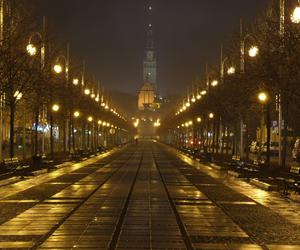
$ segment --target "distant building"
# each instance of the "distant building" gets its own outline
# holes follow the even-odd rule
[[[147,40],[145,52],[145,56],[143,62],[143,85],[140,90],[138,94],[138,107],[139,113],[138,115],[139,119],[138,132],[140,136],[145,137],[151,137],[155,136],[156,132],[159,122],[159,112],[157,112],[160,108],[160,99],[157,93],[157,65],[155,49],[154,45],[153,28],[151,22],[147,27]],[[152,7],[151,4],[148,8],[149,12],[149,16],[151,19]]]
[[[148,82],[145,82],[141,89],[139,93],[138,100],[138,108],[139,110],[152,109],[152,106],[155,100],[156,94],[155,88],[152,83]]]
[[[157,63],[155,53],[154,43],[153,32],[152,24],[149,24],[147,28],[147,41],[145,53],[145,57],[143,63],[143,85],[139,93],[138,102],[138,110],[152,109],[154,108],[153,106],[154,102],[155,104],[157,92],[156,94],[157,88]],[[151,8],[149,11],[153,10]]]

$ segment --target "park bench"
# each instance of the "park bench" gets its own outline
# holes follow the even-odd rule
[[[243,170],[250,172],[248,173],[252,173],[254,174],[260,172],[260,169],[261,171],[264,165],[264,161],[258,160],[254,160],[252,163],[248,162],[244,164]]]
[[[4,167],[8,170],[11,171],[20,176],[23,178],[26,176],[31,176],[34,174],[30,171],[29,170],[30,166],[28,165],[21,164],[18,158],[16,157],[12,158],[5,158],[3,162],[4,163]]]
[[[238,155],[233,155],[231,159],[232,160],[230,160],[224,163],[227,165],[231,167],[239,168],[243,167],[244,163],[245,162],[241,161],[241,157]]]
[[[283,176],[276,177],[276,180],[280,181],[283,185],[283,192],[284,194],[288,194],[289,190],[294,191],[299,194],[300,194],[300,166],[292,166],[289,171],[289,173],[287,173]]]
[[[72,153],[71,152],[70,157],[71,161],[79,162],[80,161],[82,157],[81,152],[77,151]]]

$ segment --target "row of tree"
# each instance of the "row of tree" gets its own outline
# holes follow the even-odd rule
[[[208,68],[205,76],[201,79],[196,80],[193,84],[193,91],[184,98],[166,120],[164,132],[177,130],[184,125],[185,121],[193,120],[197,117],[202,117],[202,122],[206,121],[211,122],[207,117],[210,113],[214,113],[214,135],[218,134],[215,143],[220,144],[226,136],[233,135],[240,152],[232,152],[243,155],[244,149],[248,150],[248,144],[257,138],[257,129],[260,125],[261,117],[264,116],[264,122],[267,131],[266,141],[270,152],[271,129],[272,121],[274,126],[279,123],[278,112],[282,113],[283,126],[282,133],[282,166],[285,166],[289,133],[295,137],[300,133],[299,107],[300,87],[300,43],[299,6],[295,6],[295,1],[287,1],[274,0],[266,11],[253,23],[244,28],[242,22],[239,32],[234,33],[224,50],[222,49],[221,63],[213,68]],[[259,100],[257,95],[262,92],[267,95],[265,100]],[[216,149],[221,147],[217,144]]]
[[[41,128],[50,127],[51,141],[51,152],[53,152],[53,130],[56,124],[60,124],[59,129],[63,137],[63,150],[67,152],[72,151],[72,138],[76,129],[74,119],[81,119],[83,124],[82,134],[91,132],[84,130],[85,123],[90,123],[94,126],[101,126],[109,124],[113,130],[129,131],[130,127],[125,118],[112,106],[110,98],[104,96],[103,89],[88,76],[84,68],[69,52],[69,46],[60,46],[55,43],[47,30],[45,19],[43,25],[35,21],[32,8],[27,0],[1,0],[0,5],[2,16],[0,20],[0,77],[1,81],[0,88],[1,105],[0,120],[0,130],[1,143],[5,138],[4,127],[7,122],[9,126],[8,140],[10,157],[14,157],[16,125],[21,123],[23,117],[27,117],[22,126],[32,130],[31,144],[33,148],[32,152],[33,156],[41,153],[38,139]],[[9,122],[5,121],[8,116]]]

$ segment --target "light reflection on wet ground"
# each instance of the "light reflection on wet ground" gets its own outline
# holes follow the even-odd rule
[[[14,184],[0,188],[0,192],[3,196],[0,201],[0,210],[3,215],[8,209],[12,210],[16,209],[16,215],[0,224],[0,249],[29,249],[41,242],[40,249],[108,249],[110,245],[118,249],[187,249],[188,241],[194,249],[263,249],[296,249],[300,249],[299,204],[288,201],[275,192],[263,191],[243,181],[230,177],[221,172],[192,160],[169,148],[149,142],[127,148],[124,152],[91,159],[82,163],[74,164],[51,173],[39,176]],[[17,207],[26,206],[18,212]]]

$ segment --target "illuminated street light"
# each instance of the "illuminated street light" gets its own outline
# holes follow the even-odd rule
[[[191,100],[193,104],[194,103],[196,102],[196,98],[193,96]]]
[[[93,99],[97,96],[93,93],[91,95],[92,100]]]
[[[258,100],[263,104],[264,104],[268,101],[268,97],[267,93],[263,92],[260,92],[258,95]]]
[[[231,66],[232,67],[228,68],[227,73],[229,75],[231,75],[236,73],[236,71],[235,67]]]
[[[202,121],[201,117],[198,117],[197,120],[198,123],[201,123]]]
[[[88,119],[89,122],[92,122],[93,121],[93,117],[91,116],[89,116]]]
[[[74,78],[73,81],[73,85],[77,86],[79,83],[79,79],[78,78]]]
[[[60,108],[61,107],[57,104],[55,104],[52,106],[52,110],[55,112],[58,112]]]
[[[26,48],[27,52],[30,56],[35,56],[37,53],[37,48],[32,44],[28,44]]]
[[[204,90],[202,91],[201,92],[202,97],[203,96],[207,94],[207,92],[208,91]]]
[[[213,119],[214,118],[214,114],[212,113],[210,113],[209,116],[210,119]]]
[[[58,64],[54,65],[53,69],[56,74],[61,74],[63,70],[62,66]]]
[[[196,96],[197,100],[200,100],[202,98],[201,94],[197,94],[197,98]]]
[[[14,94],[14,97],[17,99],[15,100],[19,100],[22,99],[23,95],[20,91],[17,90]]]
[[[74,117],[77,118],[80,116],[80,112],[79,111],[75,111],[74,113]]]
[[[85,96],[86,95],[90,95],[91,92],[90,89],[86,88],[84,91]]]
[[[102,125],[102,121],[100,120],[98,120],[98,125]]]
[[[219,83],[217,80],[213,80],[211,84],[212,87],[216,87]]]
[[[193,125],[193,121],[189,121],[188,123],[189,125]]]
[[[300,22],[300,6],[299,6],[295,7],[295,8],[292,14],[291,15],[291,21],[294,23],[299,24]]]
[[[191,106],[189,101],[188,103],[187,101],[186,106],[186,107],[190,107]]]
[[[259,48],[256,46],[251,46],[249,50],[249,56],[253,58],[257,56],[259,53]]]

